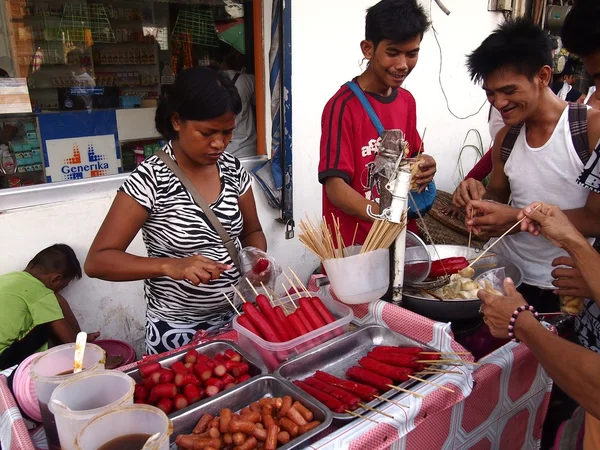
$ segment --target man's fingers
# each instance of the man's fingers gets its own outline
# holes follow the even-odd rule
[[[555,269],[551,272],[552,277],[557,279],[564,278],[581,278],[581,276],[578,270],[570,268],[560,267]]]
[[[572,296],[577,297],[581,295],[581,289],[579,289],[570,287],[568,288],[560,288],[553,291],[554,294],[560,296]]]
[[[509,277],[506,277],[503,284],[504,285],[504,289],[506,296],[511,296],[517,294],[518,294],[518,292],[515,285],[513,280]]]
[[[552,265],[553,267],[562,266],[569,266],[573,267],[574,266],[574,262],[571,257],[566,256],[562,256],[557,258],[552,261]]]
[[[482,301],[485,306],[489,305],[494,296],[494,295],[482,289],[477,292],[477,297]]]

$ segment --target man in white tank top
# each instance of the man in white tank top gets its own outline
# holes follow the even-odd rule
[[[600,194],[590,192],[575,182],[594,148],[586,144],[582,156],[581,144],[575,147],[584,134],[586,139],[595,144],[600,138],[600,112],[580,110],[570,110],[568,103],[555,96],[549,86],[552,80],[552,63],[550,42],[542,30],[525,20],[505,22],[468,57],[468,66],[473,79],[482,83],[491,104],[499,110],[506,125],[498,134],[492,149],[493,168],[487,189],[478,181],[471,179],[461,182],[454,199],[457,205],[466,208],[468,228],[479,234],[490,236],[500,236],[517,222],[519,210],[533,202],[540,201],[560,206],[582,234],[589,237],[600,236]],[[524,276],[521,292],[541,313],[559,311],[558,297],[552,294],[552,261],[567,254],[543,237],[515,231],[502,239],[493,249],[510,259],[522,269]],[[587,125],[588,134],[580,132]]]

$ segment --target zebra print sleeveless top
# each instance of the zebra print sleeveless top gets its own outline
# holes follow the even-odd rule
[[[198,254],[224,264],[233,265],[224,244],[201,209],[178,179],[157,156],[151,156],[138,166],[119,189],[133,198],[148,211],[149,216],[142,228],[142,235],[149,257],[160,258],[183,258]],[[224,272],[220,278],[198,286],[186,281],[179,281],[164,277],[144,280],[148,314],[160,320],[183,324],[194,322],[204,322],[208,325],[220,325],[231,317],[231,307],[222,294],[229,294],[241,275],[235,266],[231,270]],[[243,227],[243,219],[237,200],[251,188],[251,178],[238,159],[225,152],[217,163],[221,181],[221,194],[210,207],[241,250],[239,238]],[[169,142],[162,150],[175,159]]]

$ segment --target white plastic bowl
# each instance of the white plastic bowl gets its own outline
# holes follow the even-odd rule
[[[390,256],[388,249],[380,249],[375,251],[346,257],[326,260],[323,263],[333,291],[338,299],[347,304],[361,304],[373,302],[381,298],[387,291],[389,286]]]

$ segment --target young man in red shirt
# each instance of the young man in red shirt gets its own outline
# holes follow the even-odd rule
[[[359,99],[349,87],[344,85],[328,102],[323,112],[319,170],[319,180],[323,185],[323,215],[333,230],[332,214],[339,219],[343,241],[346,246],[364,243],[373,221],[367,214],[367,208],[370,204],[374,213],[379,213],[378,193],[368,188],[368,167],[375,159],[381,140],[379,133]],[[422,142],[416,128],[416,104],[412,95],[400,86],[416,65],[421,41],[430,24],[423,9],[416,0],[382,0],[367,11],[366,24],[366,39],[361,42],[361,49],[368,64],[367,69],[354,80],[367,97],[368,101],[386,130],[399,129],[403,131],[412,156],[416,156]],[[436,172],[436,162],[431,156],[423,155],[419,174],[415,177],[420,190],[424,190]],[[416,231],[415,221],[409,221],[409,229]],[[357,222],[358,226],[355,240],[352,242]]]

